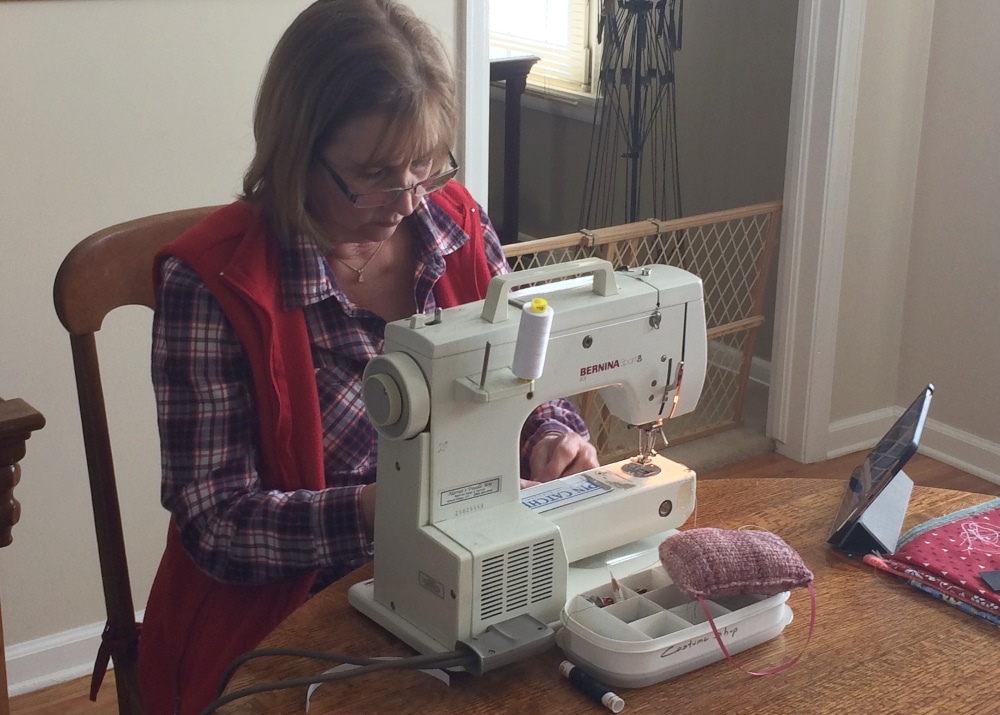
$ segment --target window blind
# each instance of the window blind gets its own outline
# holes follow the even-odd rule
[[[517,54],[528,54],[537,56],[541,59],[532,69],[528,79],[529,85],[576,93],[589,93],[591,89],[591,58],[589,16],[589,0],[490,0],[490,48]]]

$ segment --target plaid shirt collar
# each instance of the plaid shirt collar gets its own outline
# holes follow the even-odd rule
[[[280,267],[284,310],[310,305],[335,296],[343,303],[346,299],[338,287],[328,261],[321,247],[309,237],[299,234],[287,242],[283,242],[280,251]],[[445,271],[444,256],[457,251],[469,238],[442,208],[424,198],[407,220],[416,240],[418,265],[417,285],[426,284],[428,292]]]

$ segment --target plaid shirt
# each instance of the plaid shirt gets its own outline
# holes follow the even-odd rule
[[[325,490],[265,491],[260,482],[253,392],[248,360],[221,308],[191,268],[176,258],[164,260],[153,325],[152,374],[157,403],[162,455],[161,503],[173,514],[186,550],[205,572],[222,581],[266,582],[318,568],[317,589],[371,559],[373,544],[366,536],[360,504],[361,486],[375,481],[377,436],[366,415],[360,387],[365,364],[382,351],[385,320],[351,303],[339,288],[323,252],[310,240],[298,236],[280,249],[281,277],[284,308],[304,310],[316,379],[323,435]],[[436,309],[433,287],[445,270],[442,256],[454,250],[468,238],[440,208],[425,199],[409,219],[416,243],[415,303],[427,312]],[[567,402],[556,401],[540,406],[525,423],[521,448],[523,458],[546,432],[573,430],[586,435],[584,422]],[[509,270],[490,220],[481,212],[488,261],[494,276]]]

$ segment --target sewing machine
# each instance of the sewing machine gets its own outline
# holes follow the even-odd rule
[[[384,354],[369,363],[362,382],[368,414],[379,432],[374,579],[357,584],[348,595],[353,606],[423,653],[441,652],[499,622],[525,613],[554,624],[568,596],[609,579],[609,567],[631,558],[655,559],[656,547],[668,531],[682,525],[695,506],[695,476],[692,470],[658,455],[653,448],[663,420],[694,410],[704,382],[707,347],[702,285],[698,277],[675,267],[655,265],[615,272],[607,260],[585,259],[493,277],[485,300],[392,323],[386,326]],[[610,412],[637,429],[637,457],[527,489],[520,490],[519,434],[528,415],[541,403],[598,388]],[[511,370],[524,302],[542,296],[553,311],[541,377],[520,379]]]

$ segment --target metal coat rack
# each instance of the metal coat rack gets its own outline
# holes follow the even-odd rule
[[[598,39],[604,46],[598,81],[598,91],[581,214],[581,226],[595,228],[648,218],[667,219],[683,216],[677,150],[675,73],[674,55],[681,47],[683,0],[604,0],[599,21]]]

